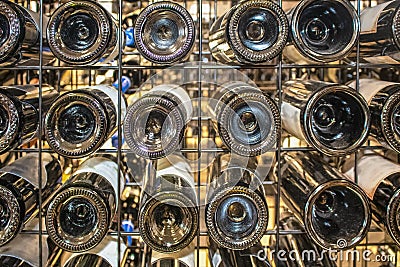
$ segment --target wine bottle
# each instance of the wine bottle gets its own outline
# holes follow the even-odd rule
[[[278,243],[275,235],[270,236],[272,240],[269,246],[270,249],[268,253],[274,256],[274,260],[275,266],[280,267],[337,267],[336,263],[331,259],[333,255],[326,254],[321,248],[311,241],[307,234],[279,234],[279,243]],[[304,232],[305,230],[300,221],[290,212],[285,212],[280,216],[279,227],[279,231],[295,231]],[[285,258],[287,260],[279,260],[277,252],[271,253],[277,249],[290,253],[289,257],[286,253]],[[303,255],[308,255],[305,257],[301,255]],[[305,252],[311,252],[306,254]]]
[[[221,247],[236,250],[240,250],[248,248],[256,244],[262,237],[266,230],[268,222],[268,208],[262,183],[264,177],[257,171],[257,161],[254,157],[249,159],[227,154],[218,156],[214,161],[210,173],[209,182],[210,180],[207,196],[207,203],[205,211],[206,224],[210,238]]]
[[[371,208],[374,220],[381,228],[386,230],[399,247],[400,245],[400,229],[398,223],[400,204],[400,165],[393,162],[375,153],[367,153],[357,160],[357,170],[358,184],[366,193],[371,200]],[[345,173],[354,180],[354,166]]]
[[[136,20],[134,30],[134,38],[136,47],[139,53],[148,60],[155,63],[164,64],[168,64],[183,60],[189,56],[194,46],[195,38],[195,27],[194,22],[189,12],[182,6],[176,3],[167,1],[161,1],[151,4],[142,10]]]
[[[150,74],[149,70],[137,68],[133,68],[135,69],[123,69],[122,72],[122,77],[126,77],[129,78],[131,84],[129,88],[127,88],[127,92],[128,94],[131,88],[134,89],[131,91],[136,92],[139,87],[149,79]],[[130,66],[140,66],[140,64],[135,60],[129,59],[127,60],[123,60],[123,63]],[[119,78],[119,73],[114,71],[113,72],[113,80],[117,82]]]
[[[178,252],[189,245],[197,234],[199,223],[199,212],[197,198],[194,183],[194,179],[191,173],[190,167],[183,157],[171,153],[167,158],[158,159],[156,168],[151,164],[148,165],[144,189],[142,192],[138,223],[139,223],[139,231],[144,242],[155,251],[166,253]]]
[[[247,249],[241,250],[232,250],[220,247],[210,238],[208,247],[209,259],[212,267],[244,267],[242,266],[251,267],[271,267],[271,266],[268,260],[265,256],[265,250],[260,242]]]
[[[283,97],[283,101],[281,109],[282,127],[288,132],[299,139],[306,140],[308,144],[314,147],[322,153],[332,156],[349,154],[357,150],[364,142],[368,136],[370,122],[368,105],[364,98],[352,88],[342,85],[310,80],[296,80],[286,82],[283,87],[284,92]]]
[[[296,7],[289,11],[288,16],[291,23],[290,27],[291,31],[290,45],[285,47],[284,54],[290,61],[298,62],[299,58],[306,62],[330,62],[342,59],[351,52],[357,41],[359,34],[359,20],[356,11],[350,1],[344,0],[327,1],[325,0],[302,0]]]
[[[232,82],[223,85],[214,93],[212,101],[209,102],[209,108],[213,118],[213,125],[224,143],[232,152],[245,156],[254,156],[259,155],[275,148],[275,146],[280,134],[280,119],[279,110],[276,104],[270,97],[254,86],[241,82]]]
[[[126,246],[122,239],[118,239],[118,237],[114,236],[107,236],[100,244],[90,250],[86,252],[74,253],[63,250],[59,248],[55,248],[49,257],[48,261],[46,266],[51,267],[117,267],[121,266],[123,258],[126,248]],[[121,263],[118,262],[118,246],[120,246],[120,255]],[[50,240],[49,239],[49,243],[52,244]]]
[[[116,212],[120,195],[120,190],[117,183],[118,171],[118,165],[113,160],[103,157],[92,157],[82,163],[79,167],[59,190],[57,194],[50,203],[46,215],[46,226],[49,236],[54,243],[64,250],[72,252],[78,252],[90,250],[97,245],[103,240],[109,229]],[[124,184],[123,176],[121,173],[120,177],[122,188]]]
[[[383,81],[395,82],[399,82],[399,76],[400,72],[395,68],[392,67],[388,68],[380,68],[379,72],[378,70],[379,75],[379,79]]]
[[[283,199],[291,211],[302,221],[309,236],[315,243],[325,249],[347,249],[353,247],[363,240],[367,233],[370,225],[370,204],[367,196],[361,188],[349,180],[349,178],[337,170],[324,163],[319,158],[321,156],[314,152],[298,152],[283,153],[281,159],[280,179],[283,195]],[[275,171],[275,177],[279,177],[277,168]]]
[[[145,264],[140,266],[147,267],[165,267],[163,266],[172,267],[196,267],[195,260],[195,251],[196,243],[197,242],[193,241],[184,249],[174,253],[162,253],[155,251],[151,251],[147,246],[147,250],[144,254],[145,260],[144,258]]]
[[[47,28],[47,39],[51,50],[58,59],[69,64],[78,65],[91,64],[99,62],[106,63],[112,60],[118,55],[119,49],[119,34],[117,28],[117,23],[109,12],[97,2],[89,0],[73,0],[65,3],[58,7],[52,14],[49,20]]]
[[[163,157],[178,149],[187,123],[191,118],[193,110],[192,104],[188,93],[182,88],[176,85],[170,85],[166,84],[156,86],[141,96],[128,107],[127,114],[124,120],[124,134],[126,142],[133,152],[142,157],[146,158],[155,159]]]
[[[0,86],[0,155],[6,152],[30,141],[35,137],[39,136],[38,130],[39,120],[39,85],[18,85],[14,86]],[[53,88],[47,85],[42,85],[42,114],[44,114],[58,95],[58,92]]]
[[[400,42],[399,35],[400,37],[399,16],[400,14],[399,9],[400,1],[388,1],[379,5],[365,9],[361,12],[360,19],[360,45],[359,52],[361,57],[372,63],[383,64],[398,63],[400,59]]]
[[[40,32],[39,14],[7,0],[0,1],[0,66],[8,65],[16,63],[21,63],[30,60],[36,59],[36,64],[38,64],[39,53],[42,53],[44,59],[50,58],[46,48],[47,44],[44,40],[43,44],[44,48],[41,52],[40,50],[40,40],[43,36]],[[43,25],[46,25],[48,18],[43,15]]]
[[[264,63],[273,59],[280,54],[286,44],[289,31],[288,19],[280,6],[273,1],[267,0],[250,0],[239,2],[213,23],[210,29],[209,42],[210,51],[212,52],[213,57],[222,63],[232,63],[236,62],[253,64]]]
[[[74,158],[78,158],[90,155],[100,148],[116,131],[118,126],[117,123],[118,113],[121,112],[121,118],[125,117],[126,107],[126,103],[124,98],[121,94],[121,107],[118,106],[118,92],[115,88],[105,85],[97,85],[81,89],[69,91],[59,96],[50,107],[45,117],[45,136],[50,147],[57,153],[66,157]]]
[[[42,245],[41,250],[39,248],[39,241],[40,239],[38,234],[27,234],[25,235],[21,234],[7,244],[1,247],[0,256],[0,266],[7,267],[40,267],[39,259],[40,251],[41,251],[42,255],[42,259],[45,261],[48,257],[48,248],[46,244],[46,240],[45,236],[42,236]],[[22,244],[31,244],[25,246]]]
[[[179,259],[172,258],[168,257],[164,258],[161,258],[155,261],[150,265],[147,266],[150,267],[162,267],[166,266],[169,267],[193,267],[196,265],[194,264],[187,264]]]
[[[369,105],[371,120],[371,125],[370,136],[374,137],[378,142],[387,148],[394,150],[398,153],[400,153],[400,84],[372,79],[359,79],[359,92],[365,98]],[[356,81],[352,81],[349,86],[356,89]]]
[[[54,191],[60,186],[62,173],[60,162],[48,153],[42,153],[42,161],[41,165],[42,171],[41,183],[38,175],[39,163],[39,155],[31,153],[17,160],[0,170],[0,246],[4,245],[14,238],[24,227],[24,225],[33,219],[39,213],[39,205],[38,201],[39,195],[39,188],[41,188],[42,198],[42,207],[46,204],[54,194]]]

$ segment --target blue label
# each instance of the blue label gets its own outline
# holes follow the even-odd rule
[[[125,232],[132,232],[134,231],[134,227],[133,223],[129,220],[123,220],[122,223],[122,227]],[[132,236],[127,236],[127,240],[128,246],[132,246]]]
[[[116,148],[118,148],[118,134],[116,133],[112,136],[111,143],[112,141],[112,146]],[[124,139],[122,136],[122,144],[124,144]]]
[[[134,33],[134,28],[132,27],[130,27],[125,30],[125,38],[126,46],[128,47],[135,48]]]
[[[131,82],[130,78],[129,78],[126,76],[122,76],[121,79],[122,85],[121,89],[124,94],[131,86]],[[115,88],[119,89],[119,80],[118,79],[112,84]]]

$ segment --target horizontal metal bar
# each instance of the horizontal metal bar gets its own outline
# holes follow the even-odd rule
[[[125,182],[125,187],[132,186],[142,186],[143,183],[141,182],[127,182],[126,184]],[[278,183],[274,181],[265,180],[261,183],[264,185],[275,185]],[[200,183],[200,186],[208,186],[208,183]]]
[[[281,147],[281,151],[291,152],[294,151],[317,151],[315,148],[311,147]],[[209,149],[201,149],[201,152],[207,153],[230,152],[230,150],[226,148],[211,148]],[[12,152],[19,152],[34,153],[38,153],[40,149],[34,148],[17,148],[9,151]],[[382,150],[387,149],[382,146],[363,146],[358,149],[365,150]],[[116,148],[112,148],[114,149],[99,149],[96,153],[104,154],[105,153],[117,153],[118,149]],[[182,148],[181,147],[180,152],[195,153],[200,151],[196,148]],[[122,154],[123,153],[134,153],[129,149],[121,149]],[[40,151],[50,153],[54,153],[54,151],[50,149],[43,149]]]
[[[306,232],[305,231],[295,230],[281,230],[280,229],[279,234],[286,235],[291,235],[306,234]],[[28,235],[35,235],[39,234],[39,230],[23,230],[22,229],[21,234]],[[140,232],[136,231],[132,232],[126,232],[122,230],[121,231],[121,235],[126,236],[140,236]],[[275,235],[277,232],[277,230],[268,230],[263,234],[266,235]],[[110,231],[106,234],[112,236],[117,235],[117,231]],[[208,235],[208,231],[200,231],[200,235],[204,236]],[[47,231],[44,229],[42,229],[42,234],[47,235],[48,235]],[[362,246],[369,245],[372,243],[363,243]],[[378,229],[379,231],[377,232],[383,232]],[[391,243],[389,244],[393,244],[395,243]]]
[[[96,70],[118,70],[118,66],[106,65],[85,65],[63,66],[54,66],[48,65],[42,67],[42,70],[83,70],[87,69]],[[301,69],[322,68],[335,69],[356,68],[355,64],[317,64],[313,65],[291,64],[282,64],[282,69]],[[216,65],[206,64],[201,67],[203,69],[273,69],[278,69],[278,64],[260,65]],[[175,69],[198,69],[198,66],[182,65],[130,65],[122,64],[122,70],[127,69],[146,69],[150,70],[171,68],[172,67]],[[373,64],[361,63],[360,68],[372,69],[381,68],[387,68],[400,67],[400,64]],[[40,70],[39,66],[15,65],[17,66],[5,66],[1,68],[4,70]]]

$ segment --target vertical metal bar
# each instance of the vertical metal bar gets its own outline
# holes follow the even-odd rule
[[[13,73],[14,79],[14,83],[17,84],[18,84],[18,70],[14,70]]]
[[[75,89],[78,89],[79,85],[80,85],[79,80],[80,80],[79,77],[78,72],[79,74],[80,69],[76,69],[75,71],[74,69],[75,79],[75,84],[74,82],[75,86]]]
[[[215,22],[218,18],[218,0],[214,0],[214,21],[212,22]],[[211,61],[217,62],[213,57],[211,53]]]
[[[42,95],[43,75],[42,70],[43,72],[43,34],[42,36],[43,30],[43,0],[40,0],[39,21],[39,30],[40,34],[39,47],[39,118],[38,137],[39,135],[38,145],[39,155],[38,153],[39,166],[38,170],[39,182],[39,194],[38,201],[39,211],[38,215],[39,223],[39,266],[43,266],[43,262],[42,253],[43,249],[42,234],[43,236],[42,229],[43,225],[42,224],[42,213],[41,215],[42,207],[42,189],[40,185],[42,184],[42,148],[41,135],[43,127],[42,122],[42,117],[43,113],[42,106]]]
[[[202,0],[198,0],[198,13],[199,35],[199,58],[198,81],[198,94],[197,99],[198,109],[197,120],[198,128],[197,151],[198,155],[197,174],[197,200],[199,205],[201,200],[200,196],[201,190],[200,191],[201,185],[201,153],[202,155],[201,146],[202,131],[201,118],[201,109],[202,87],[202,68],[203,36],[202,17],[203,13],[202,6]],[[200,265],[200,231],[198,231],[196,249],[196,266],[199,267]],[[199,213],[199,222],[201,218]]]
[[[88,82],[89,86],[92,86],[92,71],[91,67],[88,71]]]
[[[360,64],[360,53],[359,48],[360,50],[360,45],[359,38],[357,39],[356,48],[357,46],[356,53],[356,91],[359,92],[359,82],[360,74],[359,76]],[[358,176],[357,163],[358,151],[356,151],[355,154],[355,158],[354,165],[355,163],[354,170],[354,175],[355,179],[354,181],[357,185],[358,183]],[[361,1],[362,0],[357,0],[357,8],[356,6],[358,17],[360,17]],[[357,265],[357,261],[355,257],[353,260],[353,266],[356,267]]]
[[[118,8],[118,27],[117,31],[119,34],[118,39],[119,37],[118,48],[119,51],[118,56],[118,85],[119,83],[118,90],[118,111],[117,122],[118,126],[117,130],[118,138],[117,158],[118,168],[118,182],[117,180],[118,194],[121,192],[121,187],[123,186],[121,183],[121,153],[122,141],[121,116],[122,104],[121,100],[122,94],[122,58],[123,46],[122,39],[123,41],[122,34],[125,34],[122,30],[122,0],[118,0],[119,7]],[[117,224],[118,246],[117,256],[118,266],[121,266],[121,242],[120,244],[121,236],[121,232],[120,228],[121,224],[121,209],[122,205],[121,201],[118,201],[117,214]],[[120,195],[117,197],[120,198]]]
[[[276,186],[277,186],[276,190],[275,203],[276,226],[277,231],[276,232],[276,246],[275,250],[277,251],[279,250],[280,236],[279,224],[280,218],[280,213],[281,191],[281,143],[282,129],[280,129],[279,139],[277,140],[277,144],[276,159],[277,157],[278,180]],[[282,53],[280,53],[278,59],[278,66],[277,73],[278,77],[277,81],[278,99],[278,105],[279,111],[281,110],[282,102],[282,63],[283,65],[282,58]],[[278,4],[282,7],[282,0],[278,0]]]

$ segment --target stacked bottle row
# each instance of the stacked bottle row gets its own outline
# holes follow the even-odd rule
[[[397,63],[399,59],[400,44],[399,37],[399,9],[400,1],[392,1],[362,10],[360,18],[350,2],[346,0],[325,1],[321,0],[303,0],[294,8],[285,13],[276,2],[268,0],[249,0],[240,2],[215,21],[211,27],[209,37],[209,47],[215,59],[223,63],[257,64],[270,62],[282,52],[287,60],[300,63],[331,62],[346,58],[355,61],[358,53],[354,47],[359,39],[359,54],[368,61],[374,63]],[[3,65],[25,62],[38,57],[38,53],[42,53],[46,63],[52,59],[51,54],[64,63],[75,65],[106,63],[115,59],[123,46],[134,48],[145,58],[153,63],[168,64],[186,60],[193,50],[196,39],[196,26],[189,12],[182,6],[176,3],[165,1],[153,3],[138,12],[133,27],[119,30],[118,23],[110,13],[98,3],[90,0],[76,0],[60,5],[49,17],[43,16],[43,28],[39,24],[39,14],[11,2],[2,0],[0,4],[1,9],[0,61]],[[38,29],[44,29],[42,34]],[[41,52],[39,47],[41,42],[42,48]]]
[[[220,86],[206,104],[215,129],[228,149],[237,154],[244,156],[256,156],[275,149],[276,144],[280,137],[280,126],[290,134],[302,140],[319,151],[330,156],[344,155],[352,153],[362,146],[370,133],[371,138],[377,141],[386,148],[400,152],[400,84],[370,79],[360,79],[360,92],[355,91],[356,82],[351,82],[349,86],[310,80],[294,80],[283,83],[282,105],[280,112],[272,96],[265,94],[254,85],[242,82],[230,82]],[[177,85],[166,84],[154,86],[151,90],[128,97],[131,103],[127,108],[123,92],[118,100],[118,90],[110,86],[102,85],[64,92],[60,95],[48,85],[42,88],[42,109],[44,136],[51,148],[60,155],[72,158],[78,158],[90,155],[99,149],[117,131],[118,111],[122,119],[124,137],[132,152],[144,158],[153,159],[161,158],[180,149],[182,139],[187,124],[193,117],[193,104],[187,91]],[[1,118],[0,145],[2,154],[29,141],[34,137],[40,138],[42,134],[38,133],[39,117],[39,87],[33,85],[0,87],[0,112]]]

